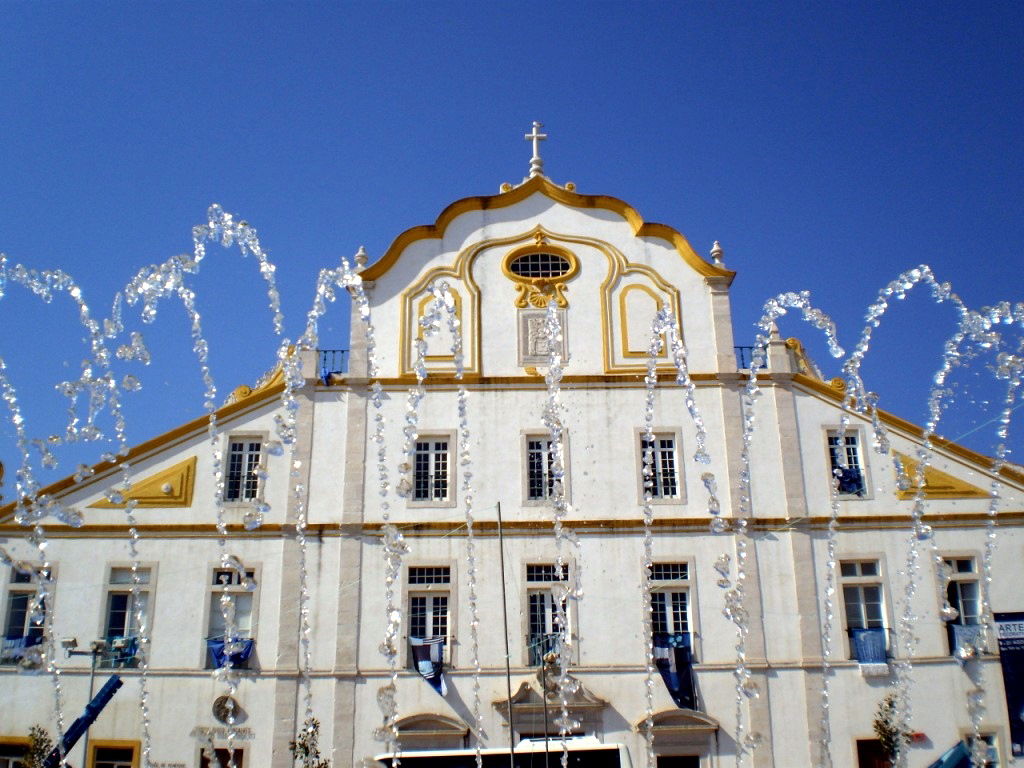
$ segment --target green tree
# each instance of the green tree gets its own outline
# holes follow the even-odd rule
[[[45,728],[40,725],[33,725],[29,731],[29,743],[24,756],[21,760],[22,768],[42,768],[44,761],[53,749],[54,745],[52,740]]]
[[[900,752],[909,741],[909,733],[903,729],[897,709],[896,692],[889,692],[879,703],[873,723],[873,729],[880,742],[883,749],[894,761]]]
[[[320,753],[318,744],[320,723],[316,718],[308,719],[295,740],[289,743],[289,748],[299,768],[330,768],[330,760],[322,757]]]

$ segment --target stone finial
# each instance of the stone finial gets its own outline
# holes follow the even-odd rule
[[[713,263],[717,266],[724,267],[723,254],[724,252],[719,241],[715,240],[710,253]]]
[[[530,178],[543,175],[543,162],[540,156],[539,147],[539,142],[548,138],[546,134],[539,133],[538,129],[542,127],[542,123],[533,120],[533,124],[532,132],[523,136],[526,141],[532,141],[532,154],[529,175]]]
[[[368,259],[368,254],[364,246],[361,245],[355,255],[356,270],[359,271],[365,269]]]

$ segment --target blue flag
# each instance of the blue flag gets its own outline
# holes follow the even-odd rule
[[[443,637],[424,639],[412,637],[410,641],[413,657],[418,672],[440,695],[445,696],[448,692],[443,674],[445,641]]]
[[[672,633],[654,632],[653,637],[653,652],[656,665],[674,702],[681,708],[696,709],[696,703],[692,672],[692,658],[689,633]]]

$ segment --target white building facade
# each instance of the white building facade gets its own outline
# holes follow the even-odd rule
[[[233,697],[240,707],[232,739],[243,768],[292,766],[288,747],[303,719],[302,547],[309,598],[309,685],[323,753],[337,766],[364,766],[387,748],[373,736],[383,721],[377,693],[391,675],[380,649],[388,622],[383,531],[392,522],[406,542],[392,600],[401,613],[397,650],[396,725],[403,751],[501,746],[558,731],[559,695],[544,697],[543,656],[562,647],[577,687],[567,699],[580,734],[625,747],[633,766],[645,766],[648,714],[659,768],[715,768],[737,763],[737,739],[755,733],[760,744],[741,759],[758,768],[821,764],[823,632],[830,622],[830,753],[835,766],[875,765],[872,722],[903,654],[897,632],[916,487],[900,487],[891,455],[875,453],[871,420],[842,410],[844,388],[820,379],[796,342],[770,341],[751,445],[751,503],[742,503],[743,391],[750,373],[737,362],[729,304],[730,270],[698,255],[677,230],[646,222],[620,199],[579,194],[538,174],[494,196],[463,199],[446,207],[434,224],[408,230],[361,276],[375,330],[378,376],[368,379],[365,328],[355,311],[346,371],[324,373],[321,354],[303,352],[294,450],[274,450],[284,377],[238,392],[216,415],[225,482],[218,486],[205,416],[129,452],[139,554],[133,578],[124,499],[109,495],[122,473],[109,462],[45,491],[85,513],[82,528],[47,524],[52,649],[70,721],[87,700],[91,655],[64,656],[59,639],[105,640],[95,684],[116,671],[126,683],[90,730],[88,762],[74,749],[74,765],[144,765],[139,659],[146,658],[152,765],[199,767],[206,737],[223,750],[230,730],[216,702],[226,687],[211,676],[224,632],[220,595],[230,595],[241,681]],[[960,446],[937,440],[921,493],[934,538],[924,540],[914,610],[911,766],[926,766],[972,730],[966,697],[974,685],[954,654],[980,623],[990,484],[999,482],[998,545],[992,558],[991,609],[1020,611],[1022,476]],[[53,725],[53,674],[24,674],[24,653],[43,630],[31,621],[40,574],[11,566],[1,572],[6,656],[0,668],[0,745],[13,752],[34,723]],[[551,300],[562,323],[561,427],[567,528],[578,540],[559,547],[553,532],[551,432],[543,420],[549,345],[541,329]],[[699,434],[667,350],[658,357],[651,445],[644,445],[647,358],[652,322],[660,306],[671,309],[683,342],[711,463],[693,462]],[[456,380],[450,330],[427,339],[426,375],[409,465],[402,474],[408,392],[414,384],[419,322],[443,280],[454,301],[466,371]],[[681,639],[691,648],[693,697],[675,700],[655,669],[650,707],[645,684],[651,631]],[[994,640],[980,663],[987,705],[981,728],[1004,765],[1010,756],[1009,721]],[[736,701],[737,627],[723,615],[743,543],[745,553],[746,667],[760,695]],[[465,477],[472,471],[481,732],[476,732]],[[413,667],[411,639],[442,639],[446,695],[439,694]],[[39,554],[10,507],[0,510],[0,536],[13,561],[36,561]],[[645,620],[644,448],[651,454],[652,614]],[[916,457],[922,429],[882,413],[893,453]],[[407,480],[409,497],[379,493],[376,416],[383,416],[391,486]],[[942,618],[933,552],[948,562],[953,576],[945,592],[958,616]],[[711,534],[705,472],[714,474],[726,533]],[[458,387],[468,392],[469,466],[459,449]],[[216,523],[218,500],[228,528],[226,548],[243,565],[224,568]],[[838,482],[835,571],[830,577],[828,549],[834,477]],[[256,504],[267,505],[262,526],[249,531],[244,523]],[[563,578],[581,588],[557,610]],[[826,623],[824,600],[832,577],[834,617]],[[304,546],[294,531],[299,512],[307,515]],[[369,395],[374,380],[384,389],[379,410]],[[143,616],[149,643],[139,642],[138,616]]]

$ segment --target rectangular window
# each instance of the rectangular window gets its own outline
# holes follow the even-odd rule
[[[136,748],[132,746],[116,746],[94,745],[91,750],[92,754],[90,764],[94,768],[137,768],[136,756]]]
[[[2,648],[0,648],[0,663],[9,664],[18,663],[26,658],[26,652],[43,642],[46,605],[37,599],[37,587],[30,573],[11,568],[9,579],[10,586],[8,592],[4,620],[4,636]]]
[[[886,626],[882,583],[878,561],[841,561],[839,565],[845,612],[847,632],[850,638],[851,656],[862,663],[886,663],[888,655],[888,632]]]
[[[947,587],[946,596],[950,607],[956,611],[956,616],[947,620],[947,636],[951,655],[963,645],[980,643],[981,622],[980,584],[977,571],[975,558],[971,557],[944,558],[944,564],[950,576],[950,581]]]
[[[532,500],[542,500],[551,498],[554,492],[554,481],[552,443],[549,437],[529,436],[526,443],[527,479],[527,499]]]
[[[231,663],[234,668],[249,669],[251,656],[254,649],[253,628],[254,599],[257,588],[254,569],[246,569],[244,580],[238,570],[227,568],[215,568],[213,572],[210,590],[209,619],[207,638],[206,669],[220,668],[225,655],[230,656]],[[231,620],[233,631],[225,644],[225,612]],[[222,604],[222,597],[225,593],[227,598],[226,606]]]
[[[447,566],[413,566],[408,569],[408,584],[410,585],[408,614],[409,618],[408,633],[409,639],[426,640],[445,638],[445,656],[449,656],[449,606],[451,575],[451,569]],[[415,668],[415,661],[411,649],[408,655],[410,668]]]
[[[828,431],[828,443],[831,473],[838,484],[838,492],[843,495],[864,496],[866,492],[866,484],[863,466],[861,459],[858,433],[853,430],[848,430],[840,437],[839,431]]]
[[[24,757],[27,750],[27,743],[0,743],[0,768],[23,768],[22,758]]]
[[[415,442],[413,474],[413,500],[418,501],[448,501],[450,492],[450,474],[449,440],[445,438],[423,438]]]
[[[652,631],[656,633],[677,634],[690,633],[689,608],[689,580],[687,563],[653,563],[651,571],[652,590],[651,599],[651,611]]]
[[[995,734],[986,734],[982,733],[979,739],[985,744],[984,751],[985,756],[983,766],[985,768],[996,768],[1000,765],[997,740]],[[974,743],[974,735],[969,735],[964,740],[970,750]]]
[[[526,582],[530,585],[527,591],[527,608],[528,616],[527,639],[528,662],[532,667],[542,664],[546,654],[558,651],[562,634],[559,616],[559,610],[569,620],[569,608],[564,595],[564,588],[558,583],[568,581],[568,564],[563,564],[560,570],[556,564],[527,564]],[[570,628],[566,626],[567,634]]]
[[[138,663],[137,653],[139,649],[140,623],[148,623],[148,616],[150,597],[151,571],[150,567],[138,567],[137,572],[139,585],[134,595],[131,567],[111,567],[108,581],[104,633],[106,648],[99,660],[101,667],[111,668],[120,667],[136,667]]]
[[[652,499],[673,499],[679,497],[679,486],[677,474],[676,449],[674,436],[670,434],[655,434],[653,440],[644,439],[641,434],[641,480],[644,494],[650,492]]]
[[[225,474],[224,501],[242,501],[256,499],[259,491],[259,469],[261,458],[262,446],[260,438],[248,438],[234,437],[229,440]]]
[[[225,748],[218,748],[214,750],[216,758],[212,761],[208,758],[205,750],[201,752],[200,761],[200,768],[244,768],[245,764],[244,757],[244,750],[241,748],[235,748],[230,752]]]

